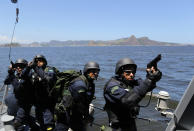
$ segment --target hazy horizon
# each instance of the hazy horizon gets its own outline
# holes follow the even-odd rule
[[[112,40],[129,37],[134,34],[137,38],[145,36],[152,40],[167,42],[187,44],[194,44],[194,18],[193,14],[194,10],[193,5],[194,5],[194,1],[188,0],[183,1],[181,0],[149,0],[145,1],[129,0],[116,1],[108,0],[95,0],[91,1],[89,0],[75,1],[77,0],[66,1],[60,0],[56,1],[40,0],[42,1],[36,0],[30,1],[18,0],[18,4],[11,3],[11,0],[2,0],[0,3],[0,14],[1,18],[0,25],[0,43],[10,43],[10,39],[12,32],[16,16],[15,15],[15,10],[17,6],[20,10],[19,17],[19,23],[17,24],[13,42],[23,43],[40,42],[47,42],[51,40],[57,40],[62,41],[73,40]]]

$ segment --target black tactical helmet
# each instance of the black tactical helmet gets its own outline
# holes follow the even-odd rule
[[[45,63],[45,65],[47,65],[47,61],[45,57],[45,56],[39,54],[34,57],[34,61],[36,61],[38,59],[42,59]]]
[[[100,71],[100,68],[98,63],[90,61],[91,62],[89,62],[86,64],[85,64],[83,72],[85,73],[83,74],[86,74],[88,70],[93,69],[98,69],[96,70]]]
[[[28,65],[28,61],[24,59],[21,58],[16,60],[14,65],[11,65],[15,68],[20,67],[20,68],[24,68]]]
[[[20,58],[21,59],[17,59],[15,62],[15,64],[22,64],[26,66],[27,66],[28,62],[27,60]]]
[[[137,66],[133,60],[129,58],[124,58],[122,59],[121,59],[117,62],[115,70],[115,74],[120,74],[121,70],[123,66],[128,65],[133,66],[136,72],[136,70]]]

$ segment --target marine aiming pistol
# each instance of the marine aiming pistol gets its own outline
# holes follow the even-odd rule
[[[161,59],[161,54],[158,55],[158,56],[154,58],[154,59],[147,64],[147,68],[151,68],[153,66],[156,70],[157,68],[157,64]]]

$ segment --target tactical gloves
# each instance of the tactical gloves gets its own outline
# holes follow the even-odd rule
[[[144,82],[146,83],[144,84],[147,84],[149,88],[148,88],[147,92],[152,91],[156,86],[156,82],[158,82],[162,77],[162,72],[159,70],[157,70],[157,71],[153,73],[152,71],[147,71],[147,73],[146,78]]]
[[[160,70],[155,71],[157,72],[152,73],[152,71],[147,71],[147,73],[146,78],[152,81],[152,82],[156,82],[160,80],[162,76],[162,72],[160,72]]]
[[[67,107],[66,107],[61,103],[57,103],[55,107],[55,120],[57,120],[59,122],[65,123],[69,123],[70,119],[69,116],[70,118],[68,111]]]
[[[138,81],[139,81],[139,86],[136,86],[133,90],[138,94],[141,96],[145,96],[147,92],[152,91],[155,87],[156,89],[156,82],[158,82],[162,77],[162,73],[161,71],[157,69],[153,74],[152,70],[148,71],[147,72],[146,78],[143,82],[140,78]]]
[[[5,86],[6,85],[9,85],[11,83],[9,78],[6,78],[4,81]]]
[[[133,106],[135,107],[131,108],[131,114],[133,118],[136,118],[137,115],[139,115],[140,109],[140,107],[138,106]]]
[[[8,70],[8,75],[4,81],[5,86],[6,85],[10,84],[14,76],[15,71],[11,66]]]
[[[29,66],[32,70],[32,67],[34,69],[37,65],[37,64],[34,60],[28,64],[28,68]]]
[[[55,110],[60,114],[61,113],[65,113],[67,110],[68,109],[72,106],[72,102],[73,102],[71,95],[67,95],[63,96],[63,98],[60,103],[57,103],[55,107]]]
[[[14,70],[11,68],[8,69],[8,74],[10,75],[14,74],[15,70]]]

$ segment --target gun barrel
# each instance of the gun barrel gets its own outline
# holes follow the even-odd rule
[[[147,68],[151,68],[153,66],[157,68],[157,64],[161,59],[161,54],[159,54],[159,55],[152,60],[152,61],[147,64]]]

